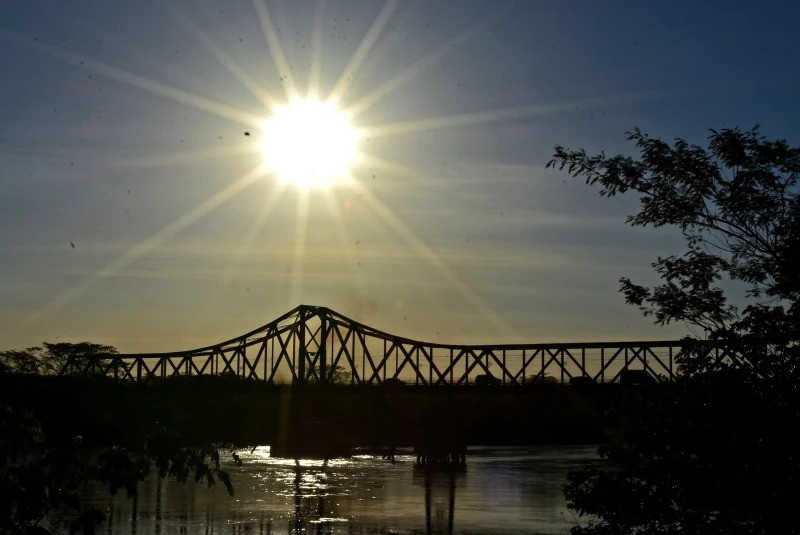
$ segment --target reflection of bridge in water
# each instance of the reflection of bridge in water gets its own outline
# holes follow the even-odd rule
[[[415,483],[421,478],[425,491],[425,521],[427,535],[440,534],[452,535],[454,531],[456,492],[456,478],[464,479],[464,472],[456,470],[417,470],[414,475]],[[446,504],[446,513],[444,496],[446,488],[447,493]]]
[[[389,334],[355,321],[324,307],[301,305],[266,325],[220,344],[182,352],[114,355],[91,359],[70,358],[60,373],[78,375],[101,374],[134,381],[178,376],[229,375],[275,383],[325,383],[343,379],[354,384],[390,384],[399,380],[409,384],[436,385],[463,385],[477,382],[513,385],[542,380],[565,382],[580,377],[603,383],[617,381],[624,370],[639,369],[666,381],[675,377],[676,358],[689,347],[687,341],[644,341],[622,342],[483,345],[465,345],[422,342]],[[735,349],[721,342],[693,341],[691,346],[718,362],[726,360],[740,361]]]
[[[338,506],[336,497],[326,483],[330,476],[329,471],[328,460],[323,461],[321,465],[314,465],[305,460],[295,459],[293,470],[294,474],[292,487],[293,513],[291,521],[291,532],[297,534],[315,532],[319,535],[335,532],[334,524],[347,525],[348,532],[352,532],[350,524],[352,520]],[[465,469],[432,469],[415,465],[412,477],[412,485],[424,487],[425,535],[452,535],[454,531],[457,479],[463,488]]]
[[[293,513],[289,532],[297,534],[315,532],[319,535],[343,531],[336,529],[336,525],[345,526],[348,532],[353,532],[351,522],[355,519],[338,507],[336,496],[325,482],[332,476],[327,459],[320,465],[313,465],[308,460],[294,460],[292,488]],[[465,469],[430,469],[415,464],[411,485],[424,487],[425,535],[452,535],[454,531],[456,496],[457,486],[464,486]],[[267,533],[272,532],[268,525]],[[387,533],[395,533],[392,529]]]

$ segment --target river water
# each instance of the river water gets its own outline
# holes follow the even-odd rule
[[[540,446],[536,447],[470,447],[466,467],[463,471],[427,471],[416,466],[409,451],[399,450],[395,464],[376,455],[356,455],[352,458],[324,461],[278,459],[270,456],[268,446],[240,452],[245,465],[238,467],[226,461],[236,493],[229,497],[221,483],[214,487],[150,478],[140,484],[137,499],[127,499],[123,492],[111,498],[100,483],[87,489],[86,502],[105,508],[108,519],[100,526],[98,533],[121,534],[236,534],[240,533],[399,534],[423,533],[448,534],[565,534],[576,521],[566,507],[562,492],[566,472],[599,463],[593,446]]]

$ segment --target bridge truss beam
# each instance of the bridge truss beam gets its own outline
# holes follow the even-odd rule
[[[183,352],[140,354],[118,354],[89,359],[69,359],[61,371],[62,375],[103,375],[133,381],[180,376],[227,375],[268,382],[295,384],[345,382],[356,384],[380,384],[392,379],[419,385],[461,385],[473,383],[478,376],[493,376],[503,385],[517,385],[535,381],[567,382],[576,377],[584,377],[600,383],[616,382],[625,369],[643,369],[660,380],[673,380],[676,372],[676,358],[687,349],[685,341],[658,341],[489,345],[472,346],[421,342],[389,334],[352,320],[325,307],[301,305],[271,322],[241,336],[216,345]],[[737,349],[722,342],[691,342],[716,361],[731,361],[738,366],[742,364]]]

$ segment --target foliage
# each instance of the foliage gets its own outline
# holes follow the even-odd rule
[[[27,374],[56,375],[60,373],[67,361],[72,358],[74,369],[81,369],[90,363],[104,357],[119,353],[114,346],[86,342],[74,343],[49,343],[45,342],[42,347],[31,347],[24,350],[9,350],[0,352],[0,371]]]
[[[326,371],[326,378],[325,383],[342,385],[351,383],[352,373],[347,371],[342,366],[337,365],[332,368],[328,367]],[[307,378],[306,380],[308,384],[322,384],[319,367],[313,366],[307,373]]]
[[[201,447],[185,447],[180,445],[179,437],[169,434],[164,427],[160,427],[148,439],[144,447],[139,451],[130,451],[121,447],[113,447],[99,454],[95,477],[100,480],[109,484],[109,494],[113,495],[124,487],[128,497],[132,497],[136,492],[137,483],[145,478],[152,464],[156,467],[160,478],[173,477],[180,483],[186,483],[191,476],[195,483],[206,481],[208,487],[214,486],[217,480],[221,481],[229,494],[233,497],[234,491],[228,472],[220,468],[220,457],[219,446],[209,445]],[[235,450],[229,449],[236,464],[241,465],[241,460]]]
[[[612,413],[608,442],[600,448],[601,455],[610,461],[614,468],[595,468],[570,474],[564,493],[572,510],[591,519],[589,525],[573,528],[573,534],[632,533],[664,534],[681,533],[794,533],[797,529],[795,518],[785,514],[800,491],[797,454],[786,437],[786,424],[797,420],[796,408],[781,402],[781,398],[756,391],[733,369],[728,373],[718,373],[701,384],[683,381],[665,388],[632,389],[625,404]]]
[[[627,219],[634,226],[673,226],[679,228],[686,239],[687,249],[684,255],[660,258],[652,265],[664,282],[652,289],[637,285],[626,278],[621,279],[623,292],[628,302],[640,306],[646,315],[653,315],[658,323],[682,321],[699,326],[714,334],[747,332],[747,325],[735,322],[740,318],[735,307],[729,305],[722,289],[716,285],[722,273],[749,286],[748,295],[754,298],[767,297],[769,301],[751,305],[744,314],[759,313],[761,307],[777,309],[788,302],[794,314],[800,289],[800,271],[796,270],[797,248],[800,243],[800,202],[796,196],[800,175],[800,148],[790,147],[785,140],[768,141],[754,129],[747,132],[736,129],[712,130],[707,150],[678,138],[672,146],[661,140],[648,137],[637,129],[628,135],[642,154],[638,160],[628,156],[588,156],[584,150],[571,151],[557,145],[549,167],[566,168],[574,176],[585,177],[587,183],[599,186],[601,195],[608,197],[633,191],[640,196],[640,211]]]
[[[181,447],[178,437],[169,434],[160,426],[148,439],[144,446],[136,450],[114,447],[99,452],[93,463],[79,436],[67,445],[47,446],[40,423],[27,411],[0,406],[0,483],[0,533],[50,533],[48,522],[58,518],[67,518],[70,532],[93,533],[95,526],[104,520],[103,512],[95,508],[84,508],[80,502],[79,490],[91,478],[107,483],[112,495],[124,487],[129,498],[136,494],[138,482],[143,480],[154,464],[160,477],[173,477],[183,484],[191,477],[197,482],[205,481],[210,488],[220,480],[231,496],[234,492],[229,473],[220,468],[220,447],[213,445],[194,448]],[[242,464],[240,459],[232,449],[232,457],[237,464]]]
[[[80,484],[86,479],[88,467],[86,457],[80,446],[80,439],[75,439],[71,444],[47,449],[40,424],[30,413],[0,406],[0,459],[4,460],[0,468],[0,533],[26,533],[47,532],[40,524],[52,513],[67,510],[77,516],[76,521],[81,522],[87,517],[94,515],[94,510],[82,510],[77,495]]]
[[[627,136],[635,143],[641,157],[595,155],[557,147],[548,167],[557,167],[600,187],[600,195],[638,194],[640,210],[627,218],[633,226],[674,226],[682,232],[687,247],[684,255],[659,258],[652,265],[662,282],[651,289],[620,278],[625,299],[661,324],[681,321],[736,350],[739,358],[723,358],[695,343],[681,359],[678,381],[668,389],[638,392],[614,414],[608,442],[599,452],[612,463],[613,469],[592,469],[570,475],[565,491],[570,508],[592,520],[572,529],[575,534],[756,533],[792,533],[800,530],[786,512],[791,508],[790,497],[800,495],[800,460],[783,435],[800,423],[798,355],[800,272],[797,268],[797,248],[800,243],[800,202],[797,195],[800,176],[800,150],[782,140],[768,141],[755,128],[747,132],[738,129],[712,130],[707,149],[677,139],[672,145],[636,130]],[[743,309],[732,305],[722,287],[725,279],[747,285]]]

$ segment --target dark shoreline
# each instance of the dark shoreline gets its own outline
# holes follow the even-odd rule
[[[607,410],[623,401],[625,389],[619,385],[581,385],[542,384],[523,386],[434,386],[272,386],[261,382],[214,376],[158,380],[146,383],[124,383],[100,377],[81,378],[4,374],[0,376],[0,404],[28,409],[41,421],[50,442],[61,442],[79,434],[89,446],[138,445],[160,424],[188,445],[213,442],[240,445],[276,444],[311,422],[319,429],[320,439],[346,441],[355,446],[410,446],[419,430],[457,431],[468,444],[506,445],[563,444],[596,444],[603,441]]]

